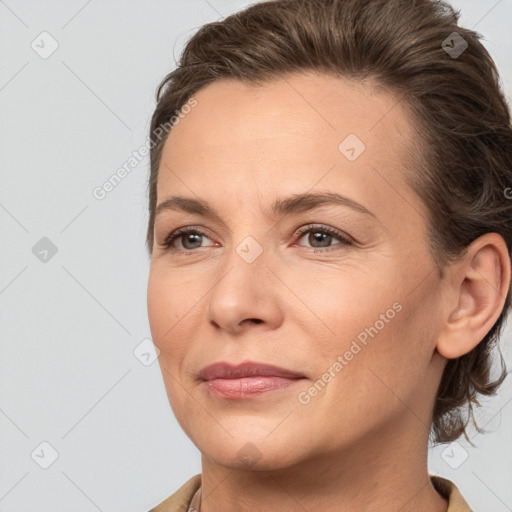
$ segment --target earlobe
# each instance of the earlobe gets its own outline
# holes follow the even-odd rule
[[[495,233],[488,233],[475,240],[469,247],[463,259],[455,264],[450,269],[452,281],[451,289],[454,299],[447,313],[446,321],[439,334],[436,349],[444,357],[450,359],[459,357],[469,352],[483,340],[501,314],[510,285],[510,259],[507,247],[502,237]]]

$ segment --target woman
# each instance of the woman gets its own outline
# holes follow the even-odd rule
[[[463,407],[475,404],[477,395],[493,395],[505,376],[490,380],[490,354],[510,306],[512,203],[505,192],[512,182],[512,127],[494,63],[474,32],[457,26],[458,15],[444,2],[391,0],[279,0],[259,3],[223,20],[203,26],[185,47],[180,64],[160,85],[151,127],[150,213],[147,242],[152,259],[148,287],[148,314],[169,400],[178,422],[202,454],[202,471],[153,511],[313,511],[366,510],[458,512],[471,510],[453,482],[427,473],[428,440],[446,444],[467,433]]]

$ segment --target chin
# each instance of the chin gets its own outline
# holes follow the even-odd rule
[[[234,470],[241,471],[245,470],[250,471],[273,471],[285,468],[293,465],[293,461],[283,457],[283,452],[264,453],[256,447],[250,442],[249,442],[241,448],[232,452],[228,452],[221,450],[217,453],[212,453],[212,449],[208,453],[202,452],[203,455],[215,463],[229,469]]]
[[[258,436],[247,434],[231,437],[226,433],[218,438],[206,437],[199,439],[189,436],[196,446],[204,456],[215,463],[234,470],[270,471],[285,468],[293,465],[299,461],[302,455],[295,450],[302,444],[287,432],[283,431],[283,438],[276,437],[272,434],[268,435],[275,427],[275,423],[271,428],[265,429],[264,433],[260,432]],[[302,458],[307,458],[304,453]]]

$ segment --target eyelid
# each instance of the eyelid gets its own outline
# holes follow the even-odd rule
[[[320,232],[325,232],[332,236],[337,238],[346,244],[356,244],[356,241],[349,235],[335,228],[326,225],[313,223],[302,227],[296,230],[296,236],[300,239],[307,232],[316,230]],[[318,248],[312,248],[315,249],[320,249]]]
[[[193,252],[198,249],[189,250],[185,249],[180,249],[172,247],[172,245],[175,241],[179,239],[181,235],[192,233],[192,234],[196,234],[211,240],[206,229],[191,225],[189,226],[184,226],[171,231],[166,235],[162,243],[159,244],[162,249],[167,250],[171,250],[185,252]]]

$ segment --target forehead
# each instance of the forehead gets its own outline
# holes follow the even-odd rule
[[[181,120],[171,133],[170,141],[188,136],[190,132],[210,145],[223,146],[243,141],[248,148],[253,140],[255,145],[280,137],[282,140],[296,136],[317,142],[327,136],[329,141],[341,138],[350,130],[367,139],[378,139],[384,142],[401,142],[391,135],[399,135],[403,138],[408,136],[411,128],[405,102],[391,91],[380,88],[370,82],[363,83],[324,74],[309,72],[286,75],[259,85],[254,85],[231,79],[218,80],[202,89],[194,95],[198,105],[185,117],[188,121]],[[228,142],[226,138],[236,134],[236,138]]]
[[[344,193],[365,204],[391,210],[389,214],[397,215],[396,200],[418,202],[403,180],[402,170],[412,171],[407,153],[411,143],[412,127],[406,106],[393,93],[379,91],[370,84],[360,84],[336,77],[314,73],[301,73],[285,76],[257,86],[225,79],[212,83],[194,95],[197,103],[172,130],[163,148],[158,184],[158,199],[177,191],[210,199],[221,189],[223,199],[247,203],[254,194],[270,196],[269,201],[287,193],[302,193],[317,185]],[[412,207],[403,204],[403,216]]]

